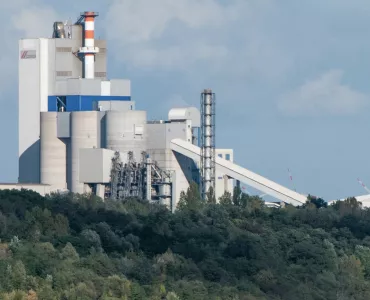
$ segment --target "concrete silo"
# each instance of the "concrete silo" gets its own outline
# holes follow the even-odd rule
[[[147,145],[147,135],[146,128],[147,116],[146,111],[133,111],[110,111],[106,112],[105,123],[106,121],[105,144],[106,148],[126,154],[130,151],[132,151],[137,162],[141,161],[141,155],[143,151],[146,151]]]
[[[69,172],[68,189],[74,193],[80,193],[89,192],[89,189],[85,188],[83,183],[80,182],[79,175],[79,168],[80,150],[88,148],[100,148],[100,144],[101,138],[100,134],[101,120],[104,113],[96,111],[87,111],[83,112],[71,112],[71,135],[68,153],[68,168]]]
[[[58,116],[58,112],[41,112],[40,117],[40,155],[41,183],[50,185],[58,189],[67,189],[66,162],[66,155],[67,157],[66,144],[62,140],[58,138],[57,122]]]

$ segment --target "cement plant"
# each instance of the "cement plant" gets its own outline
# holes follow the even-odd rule
[[[276,199],[276,207],[285,202],[297,206],[306,203],[307,196],[282,186],[233,163],[233,149],[216,149],[216,91],[206,88],[194,97],[200,98],[200,107],[174,107],[169,111],[167,120],[148,120],[146,111],[135,110],[135,100],[131,96],[131,84],[129,79],[108,79],[107,68],[107,41],[94,38],[95,19],[99,16],[97,12],[83,12],[75,23],[54,22],[52,38],[20,39],[19,44],[19,176],[17,184],[0,184],[0,189],[31,189],[43,195],[55,192],[93,193],[102,198],[120,199],[132,196],[164,204],[174,211],[179,201],[181,192],[186,191],[193,180],[199,185],[204,200],[212,189],[217,200],[227,191],[232,193],[235,184],[246,184]],[[359,201],[366,202],[369,195],[357,197]]]

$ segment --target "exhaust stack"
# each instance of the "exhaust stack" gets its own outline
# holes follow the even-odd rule
[[[83,78],[93,79],[95,74],[95,55],[99,52],[99,48],[95,47],[94,34],[94,19],[100,14],[93,12],[85,12],[81,13],[81,17],[77,23],[83,23],[84,27],[84,45],[79,50],[79,54],[83,56],[84,70],[83,74]]]
[[[207,198],[207,194],[212,190],[214,196],[215,191],[215,108],[216,100],[215,93],[213,93],[211,89],[205,89],[201,95],[201,158],[200,162],[201,180],[201,187],[202,197],[205,201]]]

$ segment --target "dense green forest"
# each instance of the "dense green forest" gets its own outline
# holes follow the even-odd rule
[[[250,197],[237,190],[233,197],[226,193],[218,204],[201,202],[196,187],[192,185],[182,196],[178,211],[172,214],[164,207],[135,199],[128,199],[122,202],[104,201],[90,195],[54,195],[43,197],[31,191],[0,191],[0,299],[56,300],[121,299],[181,299],[185,300],[216,299],[332,300],[370,299],[370,210],[362,210],[354,198],[328,207],[323,200],[309,197],[307,204],[298,208],[287,206],[280,209],[266,208],[258,197]]]

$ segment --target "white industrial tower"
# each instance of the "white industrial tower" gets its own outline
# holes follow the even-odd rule
[[[211,89],[205,89],[201,95],[201,159],[200,163],[201,179],[201,186],[202,198],[206,201],[206,196],[212,187],[213,194],[215,191],[215,95]]]

